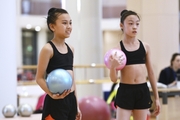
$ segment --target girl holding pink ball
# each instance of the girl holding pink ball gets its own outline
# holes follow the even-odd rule
[[[155,104],[154,115],[158,115],[160,112],[160,105],[158,91],[157,89],[155,76],[153,70],[151,61],[151,57],[150,46],[146,43],[136,38],[139,28],[140,22],[140,18],[136,12],[129,10],[123,10],[121,13],[120,27],[122,31],[124,34],[123,38],[120,42],[116,48],[119,50],[115,52],[110,54],[108,60],[106,60],[107,54],[105,56],[105,62],[106,66],[110,69],[110,78],[112,82],[117,82],[118,77],[117,74],[120,70],[121,77],[118,90],[116,95],[115,104],[115,105],[117,109],[116,116],[116,120],[126,120],[130,119],[130,116],[133,115],[133,119],[136,120],[146,120],[150,108],[152,104],[152,102],[149,89],[147,85],[147,75],[148,77],[153,91],[154,99]],[[125,55],[121,54],[120,56],[119,51],[122,51]],[[119,69],[118,68],[119,66],[123,67]]]

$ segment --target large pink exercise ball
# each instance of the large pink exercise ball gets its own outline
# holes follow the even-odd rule
[[[57,94],[57,93],[60,94],[64,92],[64,90],[68,90],[71,89],[73,81],[72,82],[72,78],[70,74],[70,72],[69,74],[66,70],[62,69],[56,69],[52,71],[48,74],[46,81],[46,83],[49,89],[52,93]]]
[[[85,97],[79,100],[79,107],[81,111],[82,115],[82,120],[111,120],[111,114],[108,104],[102,99],[98,97],[92,96],[88,96],[90,97]]]
[[[119,49],[109,49],[111,50],[107,51],[104,57],[104,62],[106,66],[106,67],[110,69],[111,65],[111,62],[109,58],[110,58],[110,56],[115,54],[116,53],[119,58],[120,56],[121,61],[122,60],[120,65],[118,66],[117,66],[116,70],[120,70],[124,68],[126,64],[127,60],[125,53]]]

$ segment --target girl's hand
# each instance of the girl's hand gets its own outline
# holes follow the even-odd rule
[[[78,113],[77,111],[76,119],[74,120],[81,120],[82,118],[82,114],[79,108],[78,109]]]
[[[157,116],[160,112],[160,104],[159,100],[155,100],[155,108],[153,112],[153,115]]]
[[[52,97],[50,98],[57,99],[62,99],[66,97],[71,91],[71,89],[67,90],[66,90],[61,94],[53,94],[49,95]]]
[[[110,56],[109,61],[110,59],[111,67],[112,68],[116,68],[120,65],[122,64],[123,59],[123,55],[119,56],[118,57],[117,52],[115,52],[115,54]]]

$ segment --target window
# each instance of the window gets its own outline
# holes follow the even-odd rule
[[[50,9],[48,8],[54,7],[61,8],[61,0],[22,0],[21,3],[21,9],[22,13],[20,14],[27,15],[46,15],[48,10]],[[42,6],[44,7],[39,7]]]
[[[37,63],[37,33],[36,31],[28,30],[22,30],[22,49],[23,55],[22,53],[23,57],[22,57],[23,59],[23,65],[36,65]]]
[[[102,0],[102,16],[104,19],[113,18],[119,18],[120,16],[120,12],[126,8],[126,0]]]

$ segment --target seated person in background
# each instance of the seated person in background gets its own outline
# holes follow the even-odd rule
[[[170,66],[166,67],[167,68],[162,69],[160,73],[158,82],[162,83],[166,85],[168,86],[166,87],[171,87],[177,84],[178,77],[177,74],[180,74],[180,53],[174,53],[172,56],[170,63]]]

